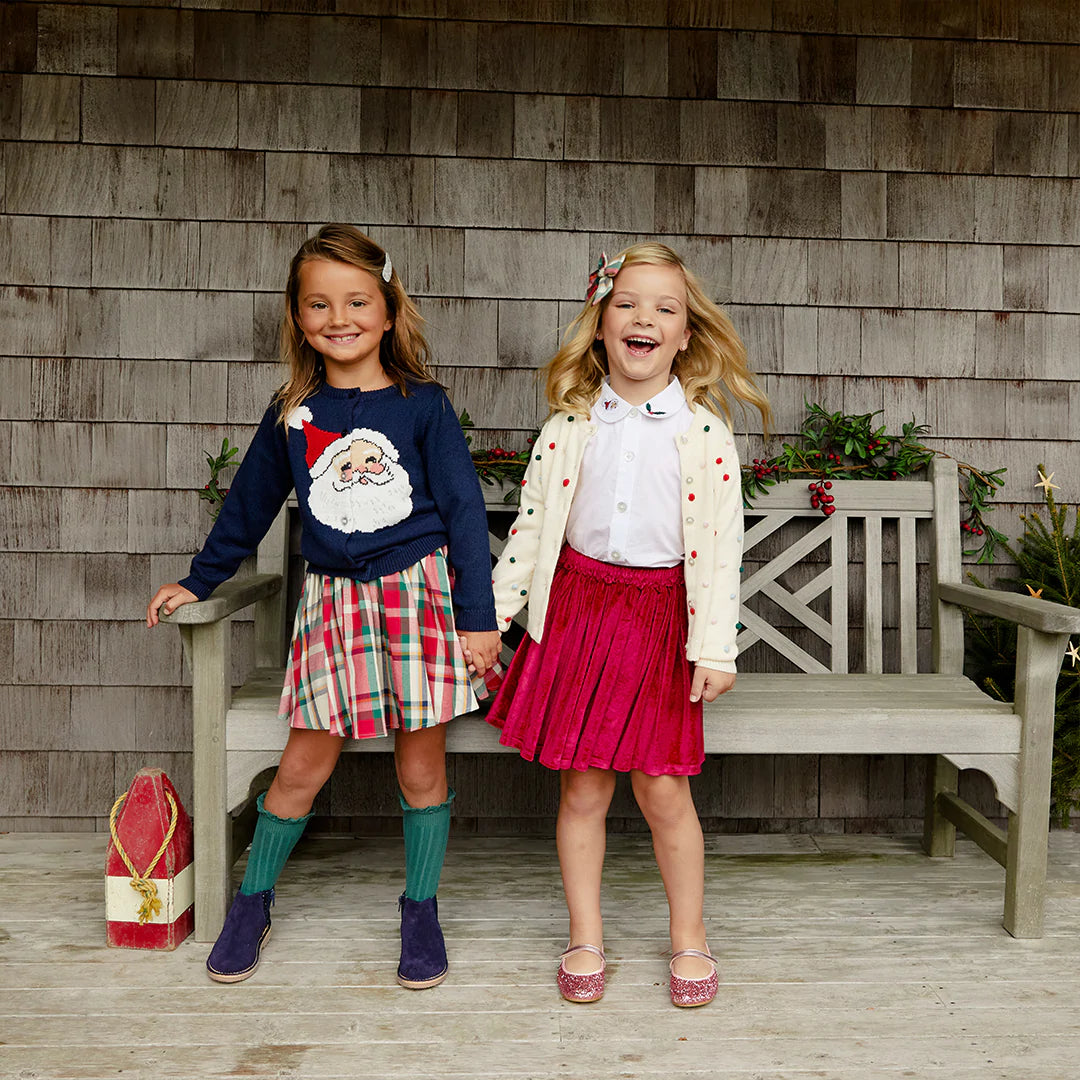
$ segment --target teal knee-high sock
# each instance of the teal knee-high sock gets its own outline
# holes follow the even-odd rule
[[[256,802],[258,818],[243,882],[239,890],[247,895],[273,888],[296,843],[299,839],[311,814],[298,818],[281,818],[264,808],[264,794],[260,794]]]
[[[450,824],[451,805],[456,793],[451,788],[445,803],[416,809],[408,805],[403,795],[399,796],[404,815],[403,823],[406,867],[406,881],[405,896],[412,900],[421,901],[434,897],[437,891],[445,856]]]

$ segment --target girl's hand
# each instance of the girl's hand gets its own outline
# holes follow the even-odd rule
[[[705,702],[711,702],[719,696],[731,689],[737,679],[735,674],[697,665],[695,665],[690,696],[690,701],[695,702],[703,698]]]
[[[470,670],[482,676],[498,657],[502,637],[498,631],[487,632],[471,632],[467,633],[459,632],[459,637],[464,655]]]
[[[159,623],[158,609],[163,608],[164,614],[169,615],[178,607],[184,604],[198,601],[198,597],[186,588],[175,583],[162,586],[154,595],[147,608],[147,627],[153,627]]]

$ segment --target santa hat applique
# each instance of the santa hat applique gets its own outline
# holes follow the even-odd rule
[[[325,469],[334,453],[325,453],[336,443],[341,442],[343,448],[351,443],[345,432],[338,433],[325,431],[314,426],[312,422],[313,416],[308,406],[299,406],[289,415],[287,423],[289,427],[303,432],[306,442],[305,462],[313,475],[320,475]],[[318,470],[314,467],[325,454],[326,460]]]
[[[305,461],[313,478],[320,476],[337,453],[347,448],[356,440],[364,440],[379,446],[391,461],[398,461],[397,449],[383,433],[364,428],[338,433],[325,431],[314,426],[312,413],[309,407],[302,405],[291,411],[287,422],[289,427],[303,432],[306,442]]]

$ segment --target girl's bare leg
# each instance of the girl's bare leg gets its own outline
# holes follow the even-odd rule
[[[446,724],[440,724],[433,727],[410,732],[398,731],[395,736],[395,764],[399,786],[406,801],[410,806],[419,808],[443,804],[448,796],[445,760]]]
[[[634,795],[652,831],[654,850],[669,904],[671,944],[673,953],[690,948],[706,951],[706,935],[703,917],[704,883],[704,852],[703,835],[686,776],[652,776],[635,770],[631,775]],[[675,975],[695,979],[707,977],[713,969],[707,962],[695,957],[684,957],[675,962]]]
[[[264,800],[264,809],[281,818],[301,818],[309,812],[315,797],[334,769],[343,747],[344,739],[328,732],[290,727],[288,741],[279,764],[277,773]]]
[[[600,897],[602,871],[606,845],[606,815],[615,789],[615,772],[610,770],[590,769],[585,772],[566,770],[560,773],[561,795],[557,826],[557,845],[570,922],[569,945],[590,944],[603,948],[603,932]],[[599,961],[592,953],[580,952],[566,958],[565,969],[572,974],[586,974],[599,969]]]

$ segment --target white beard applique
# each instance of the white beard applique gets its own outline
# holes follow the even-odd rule
[[[412,487],[406,470],[400,465],[398,451],[385,434],[366,428],[357,428],[337,436],[314,427],[310,410],[302,405],[288,417],[289,426],[303,431],[307,440],[306,460],[312,480],[308,498],[309,510],[318,521],[337,531],[369,533],[395,524],[407,518],[412,512]]]

